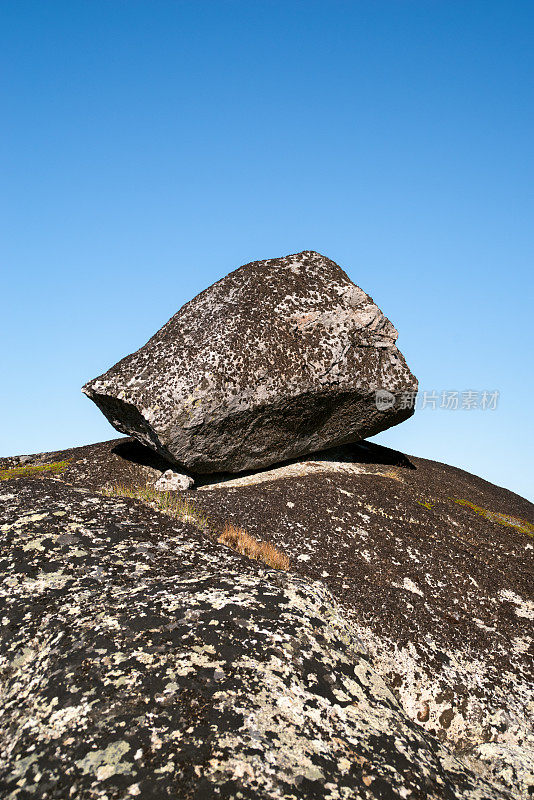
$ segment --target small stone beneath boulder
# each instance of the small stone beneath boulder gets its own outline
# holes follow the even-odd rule
[[[117,430],[130,435],[181,468],[194,473],[235,472],[266,467],[278,462],[370,437],[412,416],[414,403],[402,402],[417,391],[417,382],[395,344],[398,332],[366,293],[354,284],[337,264],[319,253],[307,251],[281,258],[254,262],[240,267],[187,303],[137,352],[121,360],[105,374],[87,383],[82,390],[93,400]],[[377,402],[380,389],[388,393],[388,403]]]
[[[159,491],[183,491],[191,488],[194,484],[194,479],[189,476],[175,472],[170,469],[165,471],[161,477],[155,482],[155,488]]]

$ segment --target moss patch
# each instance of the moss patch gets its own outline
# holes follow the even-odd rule
[[[66,470],[69,464],[69,460],[64,460],[47,464],[35,465],[28,465],[0,470],[0,480],[3,481],[13,479],[28,477],[34,477],[49,476],[52,474],[61,474]]]
[[[458,504],[470,508],[478,514],[493,522],[504,526],[513,528],[534,538],[534,525],[527,521],[521,518],[506,514],[492,511],[476,505],[468,500],[456,498],[449,498]]]

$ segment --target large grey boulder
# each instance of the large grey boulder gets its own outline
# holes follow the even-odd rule
[[[398,332],[366,293],[354,284],[336,263],[315,252],[307,251],[282,258],[255,262],[240,267],[187,303],[141,349],[117,363],[108,372],[84,385],[83,391],[94,401],[117,430],[133,436],[179,466],[195,473],[252,469],[371,436],[408,418],[414,412],[409,403],[399,402],[403,394],[417,391],[417,382],[395,344]],[[376,392],[383,389],[397,397],[396,403],[377,403]]]

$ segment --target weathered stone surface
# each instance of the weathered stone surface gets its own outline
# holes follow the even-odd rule
[[[64,483],[62,477],[12,480],[1,485],[2,523],[0,544],[1,606],[0,795],[7,800],[105,800],[180,798],[266,800],[389,798],[496,800],[511,795],[484,780],[406,716],[378,674],[356,633],[326,588],[298,577],[263,569],[186,525],[174,522],[132,501],[107,498]]]
[[[82,390],[96,403],[117,430],[131,435],[170,461],[194,473],[243,470],[260,467],[336,445],[357,441],[406,420],[414,411],[397,404],[390,408],[377,409],[375,391],[382,388],[397,395],[417,390],[417,382],[395,344],[398,332],[366,293],[352,283],[339,265],[315,252],[307,251],[283,258],[250,263],[239,268],[191,300],[137,352],[121,360],[105,374],[86,384]]]
[[[109,441],[57,451],[24,456],[24,462],[20,462],[20,457],[15,456],[0,458],[0,469],[12,469],[21,465],[30,466],[66,460],[69,465],[64,477],[68,482],[87,489],[99,491],[118,484],[122,485],[153,486],[169,467],[169,463],[152,450],[129,438],[118,438]]]
[[[303,577],[324,582],[342,605],[372,657],[374,665],[412,720],[455,750],[491,780],[508,787],[514,797],[529,798],[534,790],[534,684],[532,624],[534,617],[534,508],[528,501],[456,468],[392,452],[367,442],[334,454],[315,455],[313,460],[219,482],[207,483],[194,494],[196,507],[216,521],[228,520],[275,545],[290,557],[293,569]]]
[[[164,472],[162,476],[158,479],[154,485],[158,491],[183,491],[191,488],[194,484],[194,479],[189,476],[175,472],[169,469]]]

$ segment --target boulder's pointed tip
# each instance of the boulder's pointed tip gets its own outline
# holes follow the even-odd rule
[[[304,250],[294,255],[308,257],[316,257],[325,258],[327,257],[323,254],[317,251],[313,250]]]
[[[293,265],[300,262],[304,265],[308,262],[316,263],[318,261],[332,261],[328,257],[318,251],[312,250],[304,250],[294,253],[290,253],[277,259],[271,259],[271,261],[276,262],[280,260],[283,261],[291,261]]]

